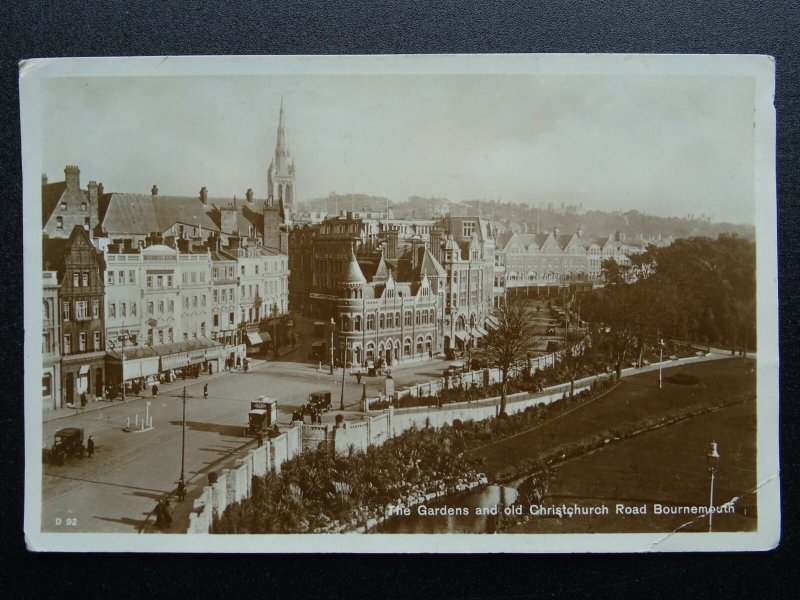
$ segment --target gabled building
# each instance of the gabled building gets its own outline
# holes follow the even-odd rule
[[[104,397],[106,379],[105,372],[104,285],[103,279],[105,264],[102,253],[94,247],[85,226],[75,224],[69,238],[45,238],[43,244],[44,271],[56,271],[59,288],[59,312],[52,317],[60,319],[61,395],[58,407],[93,401]]]
[[[91,180],[85,190],[80,188],[80,169],[73,165],[69,165],[64,168],[65,177],[64,181],[49,183],[46,175],[42,175],[42,219],[43,235],[52,239],[66,239],[70,237],[75,226],[81,226],[91,233],[97,225],[99,213],[99,199],[103,194],[103,185]]]

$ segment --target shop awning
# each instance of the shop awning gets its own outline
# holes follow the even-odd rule
[[[272,337],[270,336],[269,332],[263,331],[265,332],[259,332],[260,337],[262,338],[263,342],[270,342],[272,341]]]
[[[186,367],[189,363],[189,359],[187,353],[181,353],[175,354],[166,355],[161,357],[161,371],[181,368]]]
[[[489,334],[486,330],[479,326],[475,326],[475,332],[478,336],[483,337],[487,336]]]
[[[206,357],[205,350],[196,350],[188,352],[188,364],[193,365],[191,364],[196,364],[201,363],[205,361],[205,355]]]
[[[488,316],[485,320],[485,326],[492,329],[498,330],[500,325],[500,324],[496,317],[492,316]]]
[[[455,333],[456,340],[457,339],[463,343],[467,342],[467,335],[463,332],[459,331]]]
[[[247,332],[247,340],[250,345],[260,345],[263,341],[261,337],[258,332]]]
[[[227,357],[228,353],[228,348],[223,346],[219,347],[210,348],[205,350],[205,356],[206,360],[211,360],[219,358],[223,358]]]
[[[149,357],[149,358],[126,360],[124,363],[123,379],[127,381],[135,378],[146,377],[157,374],[159,371],[159,357]]]

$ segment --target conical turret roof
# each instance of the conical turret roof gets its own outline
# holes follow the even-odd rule
[[[346,273],[340,284],[345,287],[355,287],[367,284],[366,278],[365,278],[352,248],[351,249],[351,254]]]

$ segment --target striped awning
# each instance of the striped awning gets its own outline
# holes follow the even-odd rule
[[[456,340],[457,339],[463,343],[467,342],[467,337],[466,333],[459,331],[455,333]]]
[[[481,327],[476,325],[474,329],[475,333],[479,336],[482,337],[489,335],[487,331]]]
[[[263,342],[270,342],[272,341],[272,337],[270,336],[269,332],[265,331],[263,332],[259,332],[260,337],[262,338]]]
[[[500,324],[496,317],[490,315],[490,316],[486,317],[485,322],[485,326],[489,328],[491,328],[497,330],[499,329]]]
[[[161,371],[181,368],[186,367],[189,363],[189,356],[185,353],[178,353],[176,354],[165,355],[161,357]]]
[[[247,340],[250,345],[260,345],[263,341],[263,340],[258,332],[247,332]]]

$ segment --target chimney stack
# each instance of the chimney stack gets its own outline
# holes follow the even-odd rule
[[[207,189],[204,185],[200,190],[199,195],[200,200],[203,205],[206,206],[207,204],[208,196]]]
[[[248,203],[252,203],[253,201],[253,192],[252,188],[248,188],[246,192],[246,199]]]
[[[44,173],[42,173],[42,184],[43,186],[47,185],[48,181],[48,178],[46,174]]]
[[[158,194],[158,189],[157,185],[154,184],[151,189],[151,192],[152,196],[157,196]]]
[[[102,182],[101,182],[99,183],[98,184],[98,198],[101,198],[104,194],[104,186]]]
[[[68,189],[72,189],[77,190],[80,188],[80,170],[77,166],[69,165],[64,168],[66,186]]]
[[[398,258],[399,246],[399,232],[395,229],[391,229],[387,230],[386,235],[387,251],[386,258],[390,259],[394,259]]]

